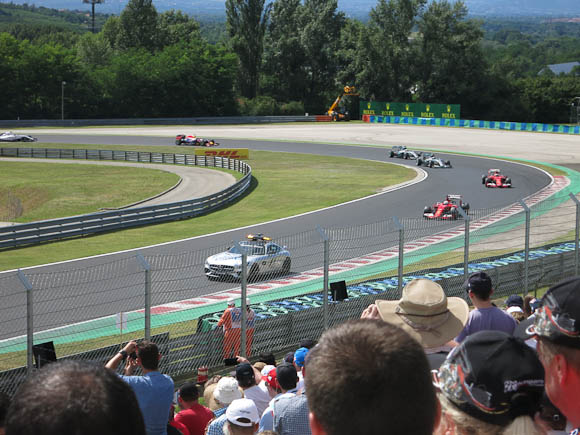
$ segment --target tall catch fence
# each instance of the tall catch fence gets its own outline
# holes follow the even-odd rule
[[[102,257],[99,264],[87,267],[61,266],[58,271],[44,272],[32,269],[0,274],[0,391],[13,393],[23,378],[34,369],[33,345],[53,341],[58,358],[78,358],[104,364],[128,339],[150,337],[161,343],[164,354],[160,370],[175,377],[192,375],[199,367],[223,368],[223,333],[216,325],[229,297],[237,298],[237,306],[247,296],[256,315],[255,331],[251,348],[242,343],[239,352],[255,356],[262,352],[273,352],[279,355],[296,348],[301,338],[317,339],[326,328],[359,316],[364,308],[377,299],[399,299],[405,282],[417,277],[424,277],[438,281],[449,295],[465,297],[462,285],[468,273],[485,269],[493,278],[496,298],[533,291],[578,273],[578,231],[580,219],[580,201],[566,188],[540,202],[531,200],[501,208],[473,210],[459,220],[436,220],[390,217],[374,223],[344,227],[313,228],[300,233],[276,236],[274,242],[291,252],[291,273],[267,272],[265,263],[260,275],[249,275],[249,254],[242,255],[242,276],[241,280],[215,281],[206,278],[204,268],[207,257],[226,250],[232,245],[223,245],[175,254],[126,253],[123,258],[110,261]],[[340,302],[326,296],[331,285],[342,281],[347,284],[348,298]]]

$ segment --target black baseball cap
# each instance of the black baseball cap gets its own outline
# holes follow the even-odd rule
[[[534,350],[520,339],[500,331],[489,330],[472,334],[458,346],[451,351],[436,375],[436,385],[445,396],[449,400],[462,411],[477,419],[490,423],[505,426],[522,414],[533,417],[540,407],[544,385],[544,369]]]
[[[294,365],[290,363],[284,362],[276,367],[276,376],[279,384],[284,390],[288,390],[296,387],[298,380],[297,370]]]
[[[478,272],[471,274],[464,284],[464,290],[472,291],[477,294],[482,294],[487,295],[492,289],[492,282],[490,277],[484,272]]]
[[[516,294],[511,294],[506,300],[505,305],[508,307],[516,306],[521,308],[523,309],[524,302],[522,297]]]
[[[237,380],[250,378],[255,376],[254,371],[252,367],[249,363],[241,363],[236,366],[236,378]]]
[[[535,311],[534,322],[526,331],[529,335],[537,336],[563,346],[580,349],[580,277],[573,277],[564,280],[551,287],[541,300],[540,307]]]

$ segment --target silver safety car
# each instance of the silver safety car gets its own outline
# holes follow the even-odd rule
[[[241,278],[242,274],[242,255],[237,245],[247,252],[247,262],[248,278],[253,279],[265,275],[270,275],[289,274],[291,267],[291,255],[285,246],[281,246],[273,242],[270,237],[265,236],[261,234],[249,234],[246,239],[233,246],[227,251],[210,256],[206,259],[204,267],[205,275],[210,279],[232,279],[237,280]]]

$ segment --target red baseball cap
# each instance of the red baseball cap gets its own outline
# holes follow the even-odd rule
[[[279,388],[278,387],[278,384],[276,376],[276,369],[274,366],[267,374],[267,375],[262,376],[262,380],[263,380],[271,387],[275,389]]]

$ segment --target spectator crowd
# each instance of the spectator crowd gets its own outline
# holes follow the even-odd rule
[[[228,376],[215,376],[202,385],[187,381],[175,389],[173,378],[160,372],[161,354],[156,344],[146,340],[129,342],[103,366],[71,360],[53,362],[26,379],[14,396],[0,395],[0,435],[106,434],[189,435],[299,435],[406,434],[427,435],[500,434],[505,435],[578,434],[580,425],[580,277],[569,278],[552,286],[540,300],[511,294],[502,306],[492,299],[494,289],[490,278],[485,272],[471,274],[464,284],[465,298],[447,296],[441,285],[426,279],[414,279],[404,286],[400,301],[378,300],[363,311],[359,319],[347,321],[326,331],[316,340],[306,339],[296,345],[296,349],[277,360],[273,354],[261,354],[253,364],[248,358],[253,338],[254,315],[250,307],[243,317],[252,330],[246,337],[247,355],[239,354],[241,312],[231,300],[219,324],[224,334],[223,358],[236,361]]]

